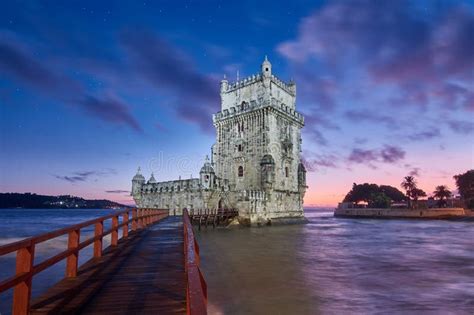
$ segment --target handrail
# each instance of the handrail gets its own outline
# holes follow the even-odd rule
[[[200,270],[199,247],[194,235],[192,226],[187,209],[183,209],[184,248],[185,262],[185,267],[187,282],[186,292],[187,314],[194,315],[203,315],[207,314],[207,285]]]
[[[94,243],[93,258],[98,258],[102,256],[103,248],[103,237],[111,233],[111,242],[110,246],[117,246],[119,238],[118,232],[122,227],[122,239],[128,238],[130,225],[131,223],[131,231],[142,229],[162,219],[168,215],[168,210],[142,208],[138,209],[134,208],[115,212],[111,214],[77,224],[46,233],[31,237],[12,243],[0,246],[0,256],[8,254],[16,251],[16,274],[9,278],[0,282],[0,293],[9,289],[14,288],[13,296],[12,311],[12,315],[19,315],[28,314],[30,305],[33,276],[66,258],[66,278],[72,278],[77,277],[79,252],[84,248]],[[68,234],[68,249],[35,265],[34,263],[35,249],[35,245],[66,234]],[[80,243],[80,229],[94,225],[94,236]],[[104,232],[104,221],[112,219],[112,227]],[[119,224],[119,217],[122,216],[122,223]]]

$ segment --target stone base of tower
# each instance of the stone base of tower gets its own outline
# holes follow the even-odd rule
[[[240,193],[241,198],[236,203],[236,207],[239,211],[239,222],[244,225],[256,226],[284,224],[306,223],[302,203],[302,198],[300,192],[280,191],[249,191],[247,190]]]

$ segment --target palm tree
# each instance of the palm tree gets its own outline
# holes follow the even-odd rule
[[[445,203],[444,198],[448,199],[452,194],[451,192],[446,185],[438,185],[433,193],[434,198],[438,198],[438,206],[442,207]]]
[[[405,175],[404,180],[401,184],[401,186],[406,192],[406,196],[408,197],[409,207],[411,207],[411,203],[412,193],[414,189],[417,189],[417,184],[415,178],[412,176],[406,176]]]
[[[421,189],[415,187],[415,188],[412,189],[411,194],[412,199],[413,197],[414,203],[415,208],[417,208],[418,203],[417,202],[419,197],[423,197],[427,196],[426,192],[425,192]]]

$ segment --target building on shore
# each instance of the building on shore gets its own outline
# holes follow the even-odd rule
[[[183,208],[196,209],[237,208],[241,222],[252,224],[258,224],[304,218],[303,201],[306,190],[306,171],[301,159],[301,129],[304,125],[304,117],[296,111],[296,85],[292,82],[286,83],[272,74],[272,65],[265,56],[260,73],[231,83],[224,77],[220,84],[221,110],[213,116],[213,122],[216,129],[216,141],[211,150],[210,158],[207,157],[201,169],[199,178],[157,182],[152,174],[147,182],[139,170],[132,180],[132,195],[138,207],[147,207],[168,208],[180,214]]]

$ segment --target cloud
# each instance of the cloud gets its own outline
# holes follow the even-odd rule
[[[0,69],[15,79],[24,83],[30,87],[32,87],[50,95],[59,96],[61,99],[71,92],[75,95],[83,92],[82,86],[76,82],[63,75],[58,74],[54,72],[47,66],[43,60],[31,54],[32,48],[22,43],[18,37],[14,33],[6,31],[0,31]]]
[[[130,112],[129,105],[126,104],[117,97],[106,96],[102,95],[98,96],[94,96],[88,93],[83,85],[64,74],[70,70],[61,67],[41,56],[31,54],[35,49],[25,44],[14,34],[10,32],[0,31],[0,69],[16,80],[37,91],[47,96],[55,99],[61,104],[76,105],[86,113],[93,117],[98,118],[104,121],[128,126],[137,131],[141,131],[141,128],[136,120]]]
[[[349,161],[361,164],[362,163],[369,163],[374,161],[378,161],[379,155],[375,150],[367,150],[358,148],[354,148],[350,154],[348,158]]]
[[[408,135],[408,139],[412,140],[413,141],[423,141],[435,138],[437,138],[441,137],[441,133],[439,128],[433,127],[431,127],[423,131],[414,133],[410,135]]]
[[[329,1],[301,20],[296,37],[280,43],[276,49],[287,61],[298,82],[298,101],[305,110],[312,108],[319,116],[328,117],[334,120],[342,117],[346,119],[386,125],[390,131],[414,120],[414,114],[425,110],[423,116],[416,119],[416,124],[425,130],[409,137],[414,141],[442,137],[439,128],[426,128],[428,118],[425,114],[428,106],[431,112],[449,109],[453,113],[457,111],[474,111],[474,71],[474,42],[471,37],[474,32],[474,11],[470,6],[452,2],[440,6],[434,2],[425,2],[421,6],[415,1],[372,1],[368,0],[354,1]],[[315,138],[322,144],[328,144],[325,128],[318,128]],[[359,104],[367,108],[377,104],[376,110],[364,109],[352,109]],[[369,152],[356,152],[353,158],[357,159],[358,153],[370,156]],[[346,130],[348,125],[339,125]]]
[[[416,167],[412,169],[411,169],[408,174],[411,176],[418,177],[420,176],[420,173],[421,169],[417,167]]]
[[[308,172],[315,172],[322,169],[329,168],[338,168],[337,163],[338,159],[335,155],[331,154],[327,155],[321,154],[314,154],[307,152],[305,152],[302,157],[302,162]]]
[[[448,126],[455,132],[459,134],[470,134],[474,132],[474,123],[471,121],[452,120],[448,122]]]
[[[215,78],[201,73],[197,70],[189,56],[159,36],[150,32],[144,31],[127,30],[121,34],[121,42],[130,61],[136,75],[144,78],[159,90],[167,94],[174,99],[173,103],[176,111],[181,118],[198,124],[203,131],[213,132],[211,118],[213,113],[219,111],[219,82]]]
[[[98,177],[111,175],[116,174],[116,170],[112,169],[103,169],[105,170],[97,171],[76,171],[69,175],[53,175],[55,178],[72,183],[84,182],[89,180],[93,178],[96,178],[96,182]]]
[[[369,110],[349,110],[344,113],[345,118],[349,120],[354,123],[364,121],[369,122],[373,124],[378,124],[382,123],[387,125],[387,127],[391,128],[398,127],[398,126],[394,118],[390,116],[379,114]]]
[[[112,194],[117,194],[128,193],[131,191],[125,190],[107,190],[104,192]],[[128,197],[128,195],[123,195],[126,196]]]
[[[88,96],[80,103],[84,106],[81,107],[87,112],[106,121],[117,123],[123,123],[129,126],[135,130],[141,132],[142,128],[141,127],[134,117],[130,115],[129,111],[128,106],[116,97],[108,97],[101,99],[92,96]]]
[[[376,167],[374,163],[378,162],[390,164],[394,164],[404,159],[406,154],[406,153],[402,148],[395,146],[390,145],[386,145],[380,149],[371,149],[353,148],[347,159],[348,162],[360,164],[366,164],[370,167],[375,169]]]
[[[472,38],[474,27],[474,14],[468,6],[450,6],[441,11],[433,5],[428,8],[435,11],[432,16],[435,22],[423,18],[421,10],[407,1],[366,1],[333,1],[301,21],[297,38],[280,44],[277,49],[282,55],[295,62],[302,63],[311,58],[323,59],[334,64],[343,64],[344,59],[350,55],[365,65],[374,79],[394,82],[401,84],[418,80],[435,83],[435,87],[444,87],[440,84],[445,75],[460,74],[472,79],[471,70],[474,66],[474,45]]]
[[[383,162],[386,163],[394,163],[399,161],[400,160],[404,159],[405,155],[405,151],[400,148],[395,146],[387,145],[380,152],[380,156]]]

